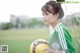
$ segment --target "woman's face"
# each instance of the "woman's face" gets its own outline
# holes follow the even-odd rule
[[[57,14],[53,15],[53,14],[49,12],[43,13],[45,12],[42,12],[44,19],[44,24],[48,25],[51,24],[55,23],[57,20],[57,16],[58,18]]]

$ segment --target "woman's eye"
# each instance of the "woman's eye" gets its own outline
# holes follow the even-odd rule
[[[44,14],[47,15],[49,14]]]

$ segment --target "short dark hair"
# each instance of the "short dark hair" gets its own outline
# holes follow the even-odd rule
[[[64,13],[60,3],[58,3],[55,1],[48,1],[42,8],[41,10],[46,13],[47,12],[49,12],[53,14],[59,13],[59,18],[58,16],[59,19],[63,17],[64,15]],[[52,7],[52,8],[51,9],[51,7]]]

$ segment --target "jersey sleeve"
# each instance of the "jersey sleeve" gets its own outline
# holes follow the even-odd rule
[[[68,50],[67,48],[66,53],[77,53],[76,50],[76,48],[72,40],[71,35],[67,29],[66,28],[62,28],[64,29],[64,33],[67,44]]]
[[[58,32],[59,39],[61,44],[62,48],[64,51],[67,50],[67,45],[66,41],[63,30],[61,26],[59,24],[58,27],[56,29]]]
[[[73,43],[72,40],[71,36],[67,29],[61,25],[60,24],[57,28],[59,39],[62,47],[65,52],[66,53],[76,53],[76,51]]]

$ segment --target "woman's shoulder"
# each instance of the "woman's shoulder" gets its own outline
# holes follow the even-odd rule
[[[62,33],[65,34],[70,35],[70,33],[66,26],[65,26],[61,23],[60,23],[56,26],[56,30],[58,33]]]
[[[67,30],[68,32],[68,28],[62,23],[59,23],[58,26],[58,28],[61,28],[63,30]]]

